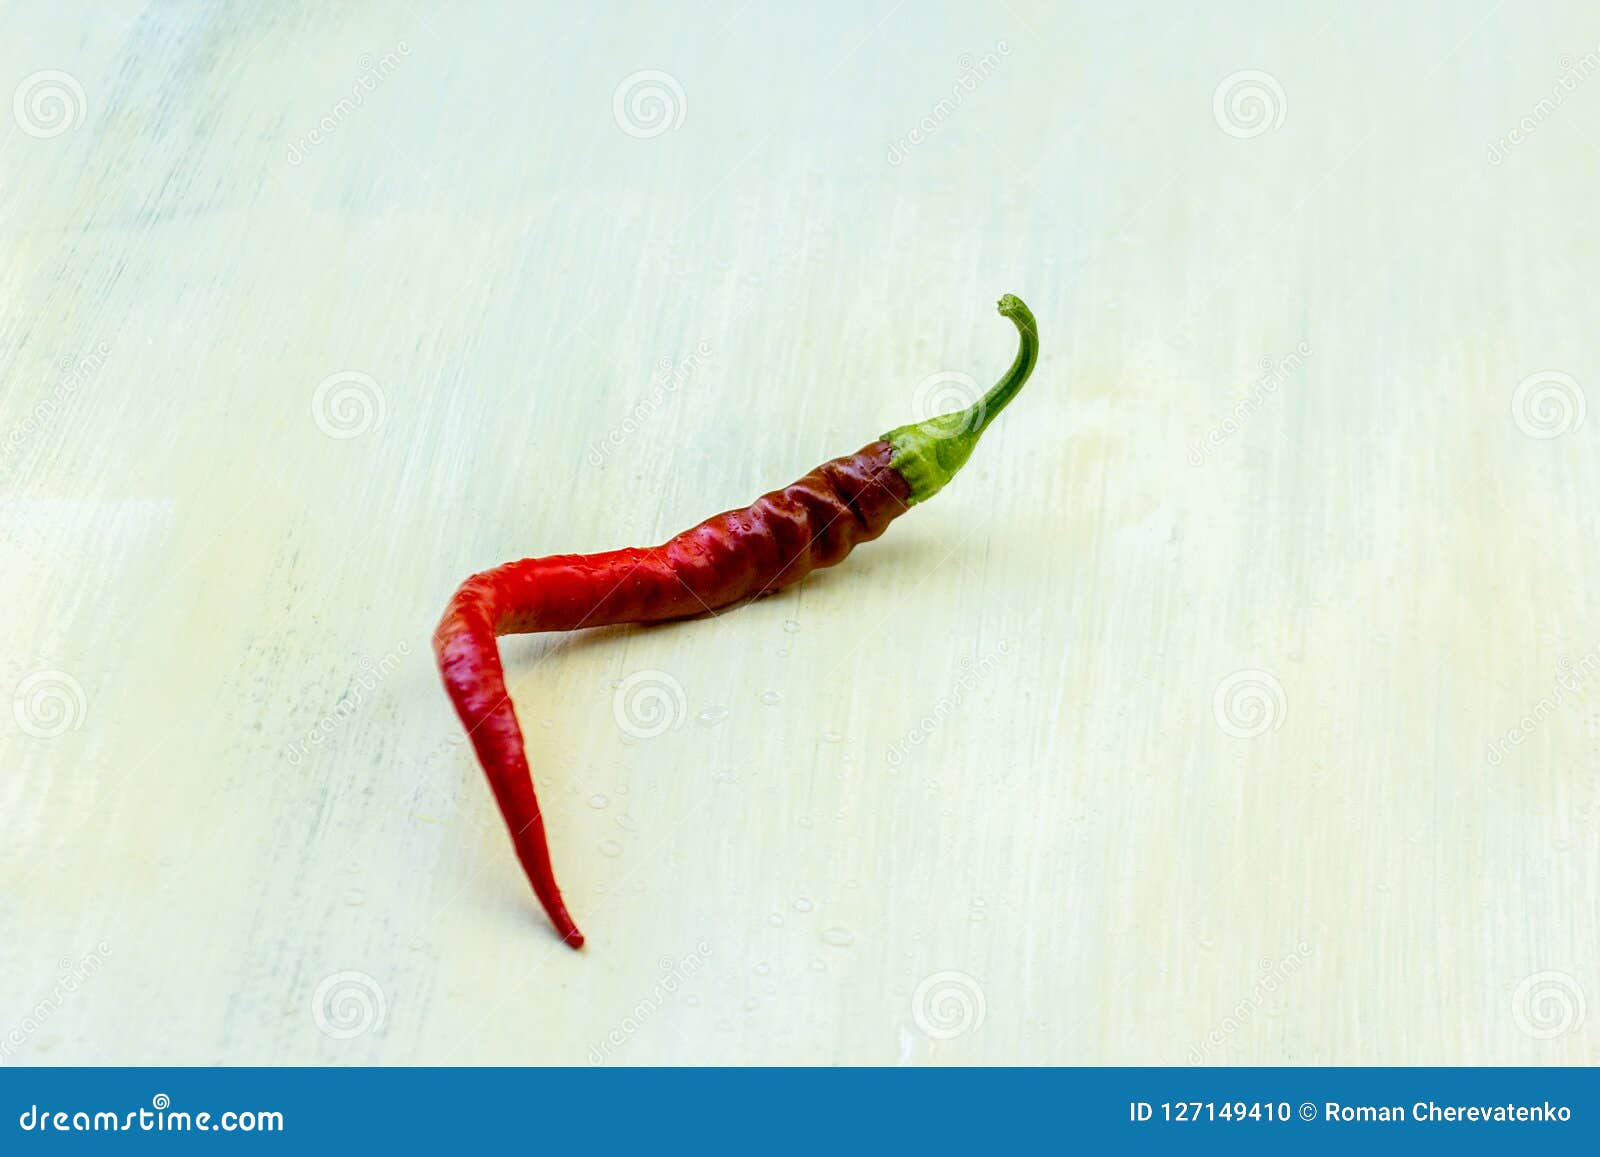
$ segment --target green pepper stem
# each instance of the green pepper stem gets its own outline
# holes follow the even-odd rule
[[[981,397],[964,409],[894,429],[882,437],[893,447],[890,465],[905,477],[910,487],[912,505],[935,495],[966,462],[984,431],[1027,381],[1038,359],[1037,322],[1028,307],[1016,296],[1007,294],[998,301],[998,312],[1012,321],[1018,331],[1021,344],[1008,371]]]
[[[998,301],[998,312],[1013,321],[1019,332],[1019,347],[1013,363],[1002,378],[977,402],[967,412],[969,419],[975,416],[977,421],[976,433],[981,434],[999,413],[1021,389],[1031,374],[1038,358],[1039,346],[1036,320],[1030,310],[1017,296],[1007,294]]]

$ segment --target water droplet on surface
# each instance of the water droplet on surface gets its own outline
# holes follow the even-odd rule
[[[696,720],[701,726],[709,728],[714,727],[727,719],[729,715],[729,709],[724,706],[713,706],[705,709],[698,713]]]
[[[784,631],[791,634],[796,633],[801,629],[801,625],[797,620],[790,619],[784,621],[783,626]]]
[[[754,967],[754,971],[758,975],[766,976],[770,971],[770,965],[765,961],[757,963]]]
[[[824,732],[822,736],[825,743],[836,744],[842,742],[844,738],[843,734],[837,731],[830,730]]]
[[[789,657],[790,653],[789,649],[779,649],[776,653],[777,657],[781,659],[785,659]]]
[[[616,825],[626,831],[634,831],[638,829],[638,821],[630,815],[626,814],[621,814],[616,817]]]
[[[826,965],[824,961],[819,958],[814,958],[809,965],[810,970],[817,972],[821,972],[826,970]]]
[[[609,800],[607,796],[597,792],[589,797],[588,803],[591,808],[598,809],[603,809],[608,806]]]
[[[607,839],[600,843],[599,849],[602,854],[611,857],[616,857],[620,855],[623,850],[621,844],[614,840]]]
[[[769,690],[762,693],[760,699],[763,704],[769,706],[777,704],[782,699],[777,691]]]
[[[855,937],[854,933],[847,929],[836,927],[825,930],[821,933],[821,937],[824,942],[835,947],[847,947],[853,944]]]
[[[776,927],[782,926],[784,922],[783,916],[777,913],[771,913],[768,918],[769,925]]]
[[[795,900],[793,906],[796,911],[804,913],[810,912],[813,908],[813,903],[809,898],[801,896]]]

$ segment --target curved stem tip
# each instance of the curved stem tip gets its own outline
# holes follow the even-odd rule
[[[1008,371],[985,393],[966,408],[895,429],[882,437],[894,449],[890,464],[907,479],[912,491],[910,502],[914,504],[933,496],[948,483],[970,456],[983,432],[1026,382],[1038,359],[1038,335],[1035,317],[1021,299],[1008,293],[998,301],[998,312],[1012,321],[1019,333],[1019,349]]]

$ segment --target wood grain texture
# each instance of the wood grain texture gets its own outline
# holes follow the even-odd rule
[[[1600,492],[1597,347],[1599,27],[1584,4],[1413,3],[1298,16],[1275,7],[1009,3],[989,6],[715,7],[690,20],[662,6],[473,6],[447,16],[383,5],[4,5],[0,65],[0,409],[0,823],[0,1045],[5,1061],[200,1063],[1593,1063],[1600,1059],[1600,725],[1594,547]],[[1034,307],[1043,337],[1038,371],[953,485],[838,569],[731,615],[657,628],[506,641],[504,655],[585,953],[562,949],[535,908],[431,665],[427,635],[457,581],[507,558],[654,543],[996,377],[1015,347],[992,302],[1012,291]],[[616,103],[623,80],[643,70],[665,105]]]

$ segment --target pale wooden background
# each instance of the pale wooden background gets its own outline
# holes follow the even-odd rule
[[[472,5],[445,15],[391,5],[7,4],[0,47],[0,97],[51,85],[64,106],[0,106],[0,435],[3,439],[0,740],[0,1027],[6,1062],[1576,1063],[1600,1060],[1600,699],[1594,698],[1598,414],[1575,426],[1577,390],[1598,403],[1600,76],[1581,71],[1600,41],[1592,4],[1368,3],[1313,18],[1270,4],[890,4],[856,8]],[[536,910],[431,666],[427,635],[457,580],[513,556],[651,543],[927,412],[930,374],[997,375],[1015,346],[992,301],[1008,291],[1034,306],[1045,348],[1035,379],[949,490],[836,571],[721,620],[507,644],[506,658],[586,953],[562,950]],[[671,74],[667,131],[633,137],[614,116],[614,90],[640,69]],[[666,689],[667,732],[633,740],[616,723],[617,687],[642,670]],[[1233,121],[1217,88],[1241,70],[1264,71],[1265,122]],[[1301,342],[1307,351],[1208,453],[1195,448]],[[345,372],[376,411],[313,409],[319,383]],[[1268,689],[1264,717],[1214,702],[1237,671]],[[1545,700],[1527,740],[1491,761],[1489,746]],[[1516,413],[1518,383],[1549,370],[1566,378]],[[933,131],[891,165],[890,146],[926,117]],[[1490,148],[1526,116],[1534,128],[1496,164]],[[674,390],[658,383],[703,343],[704,355]],[[612,452],[590,450],[646,403]]]

